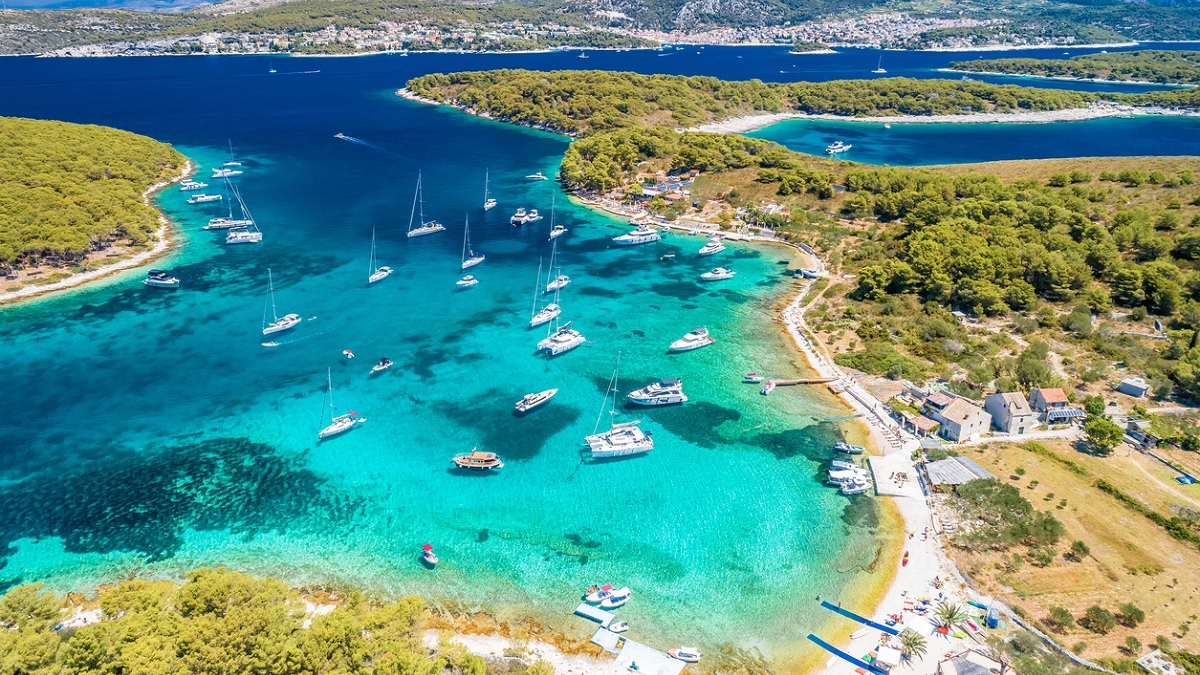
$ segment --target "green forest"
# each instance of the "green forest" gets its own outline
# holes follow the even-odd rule
[[[899,78],[773,84],[760,81],[728,81],[702,76],[649,75],[625,72],[494,70],[425,75],[408,81],[406,87],[418,95],[506,121],[579,136],[630,126],[692,126],[754,112],[789,112],[860,117],[899,115],[932,115],[1042,111],[1084,108],[1101,97],[1094,93],[955,80],[923,80]],[[1134,105],[1194,106],[1200,103],[1200,89],[1142,94],[1104,94],[1106,99]]]
[[[1062,59],[1013,58],[951,62],[950,68],[959,71],[1092,79],[1115,81],[1138,81],[1168,84],[1200,84],[1200,51],[1139,50],[1137,51],[1093,54]]]
[[[151,185],[177,175],[186,159],[168,145],[128,132],[100,126],[0,117],[0,268],[40,261],[63,265],[76,263],[87,253],[121,238],[135,245],[143,243],[159,228],[157,211],[143,202],[141,193]]]
[[[308,675],[346,673],[389,675],[484,675],[488,673],[551,675],[553,671],[544,661],[494,670],[480,657],[468,653],[459,645],[443,644],[431,650],[422,643],[421,634],[427,615],[421,601],[413,596],[390,602],[373,601],[356,591],[349,593],[334,611],[308,618],[299,593],[278,580],[252,577],[221,568],[194,570],[180,586],[166,581],[127,580],[103,592],[99,598],[102,619],[83,626],[55,629],[68,615],[61,610],[65,599],[44,590],[39,583],[11,588],[0,602],[0,673],[30,675],[72,673],[168,675],[269,673],[273,675]]]

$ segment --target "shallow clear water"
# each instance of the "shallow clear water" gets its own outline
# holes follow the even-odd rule
[[[556,216],[571,232],[560,240],[559,262],[574,281],[563,294],[564,315],[589,338],[585,346],[549,361],[532,353],[542,331],[526,329],[539,259],[549,259],[548,222],[513,230],[506,218],[519,205],[549,213],[556,185],[523,179],[534,170],[553,175],[567,141],[400,100],[392,92],[416,73],[486,67],[612,67],[650,72],[692,68],[726,77],[747,77],[789,58],[770,49],[710,50],[691,62],[647,52],[602,52],[586,63],[569,54],[494,56],[439,55],[350,59],[0,59],[1,113],[113,125],[172,142],[206,169],[226,159],[229,138],[247,171],[237,182],[267,238],[258,246],[226,248],[200,226],[223,208],[187,206],[184,193],[168,189],[159,202],[183,229],[178,250],[155,266],[172,268],[183,286],[173,292],[143,287],[140,272],[55,298],[0,309],[0,366],[9,394],[0,421],[0,587],[40,579],[59,589],[87,589],[127,572],[170,577],[194,566],[220,563],[301,583],[345,582],[385,593],[418,592],[435,601],[557,620],[559,629],[583,630],[569,615],[582,587],[605,580],[631,585],[637,596],[621,613],[650,641],[779,646],[797,642],[823,619],[807,601],[847,594],[879,550],[875,501],[842,499],[818,483],[830,444],[848,429],[824,420],[846,411],[817,391],[783,387],[766,399],[739,379],[749,369],[784,377],[802,372],[775,318],[792,284],[786,250],[733,245],[714,260],[695,257],[702,239],[673,233],[657,244],[619,249],[608,242],[627,226],[558,198]],[[619,352],[622,394],[659,377],[682,377],[691,402],[672,409],[640,411],[658,446],[649,456],[607,464],[581,464],[581,439],[592,430]],[[337,406],[364,414],[369,422],[342,437],[318,444],[326,369],[331,368]],[[261,332],[268,267],[274,273],[278,309],[307,319],[265,349]],[[502,454],[508,466],[497,475],[463,476],[449,472],[449,457],[476,447]],[[405,236],[418,169],[425,173],[425,214],[448,225],[448,232],[410,240]],[[470,215],[474,247],[487,255],[474,288],[456,292],[463,219]],[[668,356],[666,346],[696,325],[707,325],[719,342],[697,352]],[[521,394],[554,386],[561,391],[549,405],[524,419],[510,413]],[[368,289],[366,282],[371,227],[378,228],[378,256],[397,273]],[[717,263],[738,271],[734,280],[704,285],[697,276]],[[433,542],[444,562],[433,572],[417,564],[419,545]],[[500,207],[481,210],[485,169]],[[375,379],[367,371],[383,355],[398,365]]]

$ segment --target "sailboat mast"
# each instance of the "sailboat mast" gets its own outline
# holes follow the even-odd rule
[[[425,224],[423,213],[423,193],[421,183],[421,178],[419,173],[418,190],[418,196],[420,219],[419,226],[424,228]]]
[[[595,435],[599,427],[600,422],[603,416],[605,409],[608,404],[608,398],[610,393],[615,391],[616,378],[619,371],[619,367],[620,351],[618,354],[617,367],[612,377],[610,377],[609,385],[606,391],[604,400],[598,414],[597,419],[592,432]],[[614,398],[614,408],[615,406],[615,396]]]
[[[554,264],[556,255],[557,239],[552,243],[552,254],[550,264],[550,266],[548,270],[547,285],[549,285],[552,279],[552,275],[554,274]]]
[[[531,323],[537,312],[537,307],[539,294],[540,280],[540,273],[542,266],[542,259],[539,257],[539,268],[536,276],[535,277],[535,292],[533,298],[533,302],[531,314]]]
[[[374,274],[375,270],[375,255],[376,233],[374,226],[372,232],[372,239],[369,264],[369,275]]]
[[[278,318],[275,304],[273,286],[273,277],[270,269],[268,269],[269,279],[269,291],[272,313],[273,321],[277,322]]]
[[[410,214],[410,221],[408,229],[411,233],[413,223],[413,219],[416,213],[417,205],[420,193],[421,185],[421,173],[419,172],[416,190],[414,194],[414,198],[412,210]]]
[[[469,216],[465,215],[464,228],[464,235],[462,255],[462,261],[465,265],[466,259],[466,253],[468,249],[469,241]]]
[[[488,187],[489,170],[485,168],[485,196],[484,203],[486,208],[486,206],[489,194]]]

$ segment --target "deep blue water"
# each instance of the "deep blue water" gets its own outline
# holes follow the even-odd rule
[[[751,644],[770,650],[796,644],[824,618],[797,608],[817,593],[850,598],[879,547],[872,499],[844,500],[818,483],[829,443],[851,429],[825,420],[845,412],[830,399],[797,386],[764,398],[738,380],[749,369],[784,376],[801,373],[774,319],[793,283],[785,250],[734,246],[721,257],[739,276],[718,285],[697,280],[714,261],[694,257],[702,241],[679,233],[632,251],[608,243],[626,225],[557,198],[557,218],[572,231],[560,241],[559,262],[575,281],[562,296],[566,315],[590,340],[586,346],[550,361],[531,354],[541,331],[525,330],[538,262],[548,257],[547,222],[514,231],[505,221],[517,205],[549,211],[557,186],[523,179],[533,171],[554,174],[567,140],[400,100],[392,92],[417,73],[492,67],[605,67],[657,72],[702,72],[727,78],[766,77],[791,59],[781,48],[708,49],[701,53],[603,52],[584,62],[572,54],[383,56],[347,59],[192,58],[0,59],[0,114],[112,125],[171,142],[206,169],[227,158],[227,139],[247,168],[238,183],[267,238],[258,246],[228,249],[199,227],[221,209],[187,206],[182,193],[168,189],[159,202],[183,229],[179,250],[155,265],[173,268],[184,284],[177,292],[146,289],[136,271],[97,287],[0,310],[0,369],[10,396],[0,411],[0,586],[34,580],[80,590],[127,572],[170,577],[197,565],[223,563],[300,582],[336,581],[498,610],[529,611],[578,629],[567,616],[579,589],[598,581],[629,583],[639,595],[622,613],[652,641]],[[660,377],[683,377],[691,402],[643,415],[659,446],[646,458],[604,465],[581,465],[580,440],[591,431],[618,353],[622,354],[622,393]],[[332,369],[337,402],[367,415],[369,422],[341,438],[317,444],[326,368]],[[299,312],[306,321],[265,349],[260,331],[268,268],[273,270],[280,312]],[[464,477],[447,472],[449,456],[476,447],[499,452],[509,464],[498,476]],[[463,218],[470,216],[475,247],[487,254],[476,288],[455,293]],[[446,233],[410,240],[404,236],[418,170],[425,172],[425,212],[449,226]],[[696,325],[707,325],[720,341],[705,350],[670,357],[664,346]],[[520,394],[553,386],[562,390],[548,407],[522,420],[509,413]],[[365,282],[371,227],[379,232],[379,257],[397,273],[371,288]],[[445,562],[432,574],[414,563],[422,541],[435,542]],[[370,363],[386,354],[398,363],[382,377],[368,378]],[[500,208],[480,210],[485,169]],[[1112,133],[1153,133],[1138,120],[1118,120]],[[929,58],[910,72],[942,65]],[[337,140],[338,131],[366,142]]]

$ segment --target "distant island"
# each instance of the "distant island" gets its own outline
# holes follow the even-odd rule
[[[536,3],[519,0],[478,3],[461,0],[365,0],[291,0],[263,2],[228,0],[177,13],[103,9],[0,10],[0,54],[43,54],[61,56],[260,53],[345,55],[414,51],[527,51],[566,48],[626,49],[671,44],[774,45],[807,51],[807,45],[854,45],[895,49],[950,49],[1127,44],[1141,40],[1200,40],[1200,14],[1190,8],[1139,4],[1092,6],[1055,0],[1034,7],[1012,0],[980,6],[956,6],[955,11],[893,6],[883,0],[823,0],[819,2],[725,3],[699,10],[691,4],[664,0],[617,0],[596,11],[590,5],[557,0]]]
[[[1200,85],[1200,51],[1139,50],[1126,52],[1103,53],[1077,56],[1067,59],[1047,59],[1015,58],[950,62],[950,70],[971,73],[992,73],[1066,79],[1155,83],[1159,84]]]
[[[168,234],[158,211],[149,204],[148,194],[183,175],[187,160],[170,146],[129,132],[98,126],[15,118],[0,118],[0,186],[0,266],[0,300],[27,296],[37,289],[62,283],[74,275],[102,272],[140,255],[166,249]]]
[[[831,51],[826,43],[819,42],[799,41],[792,44],[791,53],[796,54],[820,52],[827,52]]]

